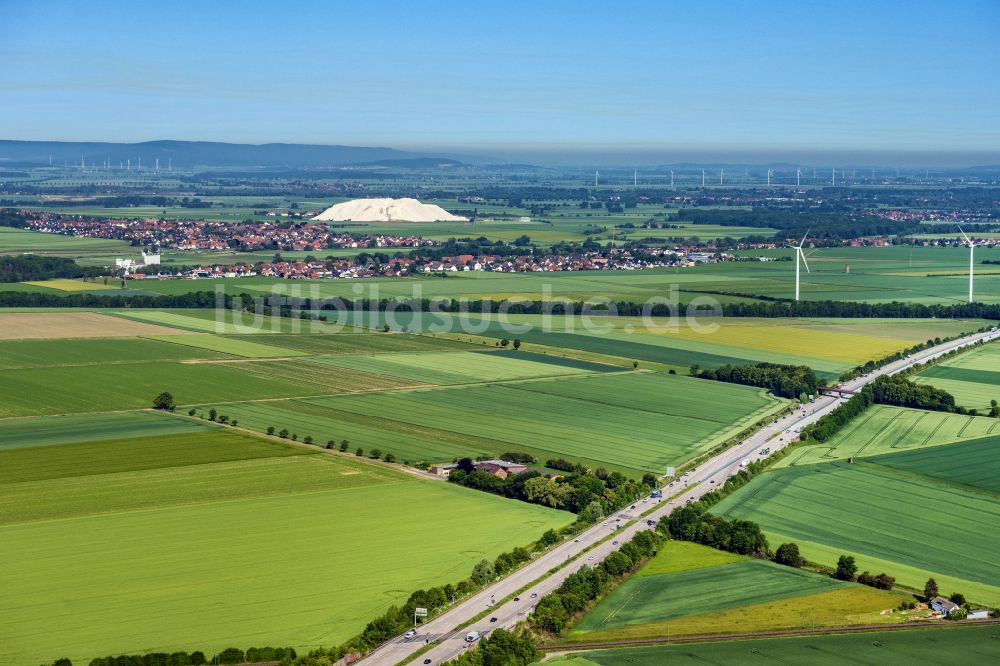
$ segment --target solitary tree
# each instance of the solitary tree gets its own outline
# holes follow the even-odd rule
[[[188,410],[188,415],[192,417],[196,414],[196,410],[193,408]]]
[[[328,440],[325,446],[326,449],[331,450],[333,449],[335,445],[335,441],[331,439],[332,440]]]
[[[214,422],[217,418],[217,414],[218,415],[217,411],[214,407],[209,410],[209,420]]]
[[[273,436],[275,432],[275,427],[270,425],[267,429],[267,434]]]
[[[1000,417],[1000,406],[998,406],[998,402],[994,399],[995,400],[991,400],[990,417]]]
[[[962,593],[956,592],[950,595],[949,600],[958,605],[963,606],[968,602]]]
[[[633,369],[637,369],[638,365],[638,361],[633,361],[632,364]]]
[[[522,344],[520,339],[514,339],[512,344],[513,348],[513,349],[517,350],[521,347],[521,343]]]
[[[850,581],[854,580],[855,575],[857,572],[857,567],[854,556],[841,555],[838,560],[837,566],[834,577],[840,580]]]
[[[340,444],[338,449],[342,452],[346,452],[348,450],[348,446],[349,444],[347,440],[343,440]]]
[[[783,543],[777,549],[774,558],[775,563],[798,568],[802,566],[803,560],[800,554],[797,544],[793,543]]]
[[[934,578],[929,578],[925,584],[923,591],[925,599],[928,602],[935,597],[939,596],[939,590],[937,582]]]
[[[355,455],[360,457],[364,455],[364,450],[360,447],[358,447],[355,452]]]
[[[504,348],[505,348],[510,344],[510,340],[506,338],[502,338],[500,341],[500,346]]]
[[[306,436],[303,440],[304,443],[310,445],[314,442],[312,436]]]
[[[381,457],[382,453],[380,449],[376,448],[370,451],[369,456],[372,459],[378,459]]]
[[[290,432],[286,429],[282,429],[278,434],[280,438],[288,438]]]
[[[163,392],[154,398],[153,404],[153,408],[159,410],[173,411],[175,407],[174,399],[171,393],[167,392]]]
[[[386,452],[383,457],[383,460],[388,463],[394,463],[396,460],[395,455],[390,452]]]

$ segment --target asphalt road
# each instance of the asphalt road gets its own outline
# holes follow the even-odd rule
[[[704,462],[663,489],[667,498],[689,488],[691,489],[673,500],[642,499],[631,509],[620,511],[571,540],[563,543],[429,622],[420,626],[417,635],[411,638],[395,637],[363,659],[365,666],[395,666],[429,642],[442,641],[410,664],[442,664],[475,645],[464,640],[468,632],[477,631],[484,635],[497,627],[510,628],[525,619],[540,598],[557,588],[567,576],[585,565],[594,566],[640,530],[651,529],[646,520],[657,521],[688,501],[695,500],[722,483],[739,470],[741,461],[767,457],[760,452],[767,448],[774,452],[797,439],[797,431],[834,409],[845,399],[824,395],[815,401],[763,428],[739,444]],[[880,375],[895,373],[963,346],[1000,337],[1000,332],[987,332],[955,340],[912,355],[843,385],[846,390],[857,390]],[[532,585],[515,599],[499,604],[501,600],[542,577],[551,569],[573,558],[611,534],[612,538],[598,545],[549,577]],[[488,609],[487,616],[461,629],[456,628]],[[640,513],[651,509],[650,513],[638,520]]]

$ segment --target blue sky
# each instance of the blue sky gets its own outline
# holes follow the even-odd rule
[[[543,153],[670,156],[756,154],[776,159],[804,154],[969,154],[972,163],[1000,153],[1000,2],[995,0],[951,2],[904,1],[692,2],[393,2],[373,0],[346,2],[188,2],[0,0],[0,138],[133,141],[168,138],[252,142],[334,143],[459,151],[484,151],[513,158]]]

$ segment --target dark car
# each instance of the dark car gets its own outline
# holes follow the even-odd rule
[[[520,601],[520,597],[518,596],[517,596],[513,598],[513,601],[518,602],[516,601]]]
[[[423,660],[423,664],[428,664],[432,663],[432,660],[430,658],[426,658]]]
[[[498,621],[498,619],[496,616],[492,616],[489,621],[492,623],[494,623]]]

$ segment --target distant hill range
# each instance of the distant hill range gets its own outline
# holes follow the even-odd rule
[[[130,161],[133,169],[137,169],[141,158],[143,168],[154,168],[158,158],[160,170],[168,168],[168,164],[177,167],[261,167],[310,168],[356,166],[415,168],[452,167],[462,165],[459,161],[450,158],[386,148],[274,143],[257,145],[214,142],[162,140],[138,143],[122,143],[0,140],[0,166],[46,166],[81,165],[102,167],[108,160],[113,168]]]

